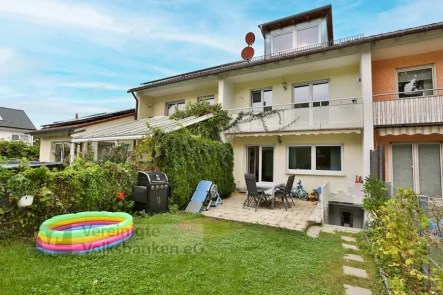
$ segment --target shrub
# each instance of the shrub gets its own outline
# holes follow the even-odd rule
[[[126,144],[122,143],[121,142],[118,146],[114,146],[107,149],[103,150],[101,157],[102,158],[98,160],[103,163],[107,162],[120,163],[124,163],[131,159],[132,157],[132,152],[130,146]]]
[[[365,182],[363,188],[364,193],[365,197],[363,200],[363,206],[364,210],[370,214],[377,214],[379,208],[385,204],[389,199],[389,195],[388,188],[384,182],[378,179],[375,176],[371,175],[365,179]]]
[[[20,158],[34,159],[39,157],[39,145],[30,145],[24,142],[20,141],[10,141],[0,140],[0,156],[4,157],[8,159],[22,159]]]
[[[187,127],[187,129],[191,134],[198,135],[214,140],[220,140],[220,133],[229,125],[230,119],[228,112],[225,110],[223,110],[221,104],[210,105],[208,101],[203,101],[198,103],[187,103],[184,110],[177,110],[174,114],[169,117],[172,119],[182,119],[190,116],[194,116],[198,117],[209,114],[213,114],[213,117],[209,119],[193,125]]]
[[[150,157],[155,169],[159,169],[167,174],[172,188],[172,196],[170,200],[170,205],[177,205],[181,208],[184,208],[190,200],[200,180],[209,180],[216,184],[221,196],[226,196],[230,194],[234,182],[233,177],[233,152],[231,144],[212,140],[198,136],[191,135],[185,128],[178,131],[167,133],[156,130],[153,137],[144,139],[138,146],[138,153]]]
[[[51,171],[45,167],[32,169],[24,165],[16,170],[0,169],[0,235],[23,234],[33,234],[44,220],[59,214],[98,210],[132,212],[133,203],[130,199],[132,191],[132,186],[136,181],[136,175],[135,170],[127,164],[104,163],[103,165],[87,162],[78,158],[74,165],[68,167],[62,171]],[[25,208],[18,208],[18,200],[25,195],[33,195],[34,199],[32,206]],[[119,201],[116,194],[120,192],[124,192],[127,197]]]

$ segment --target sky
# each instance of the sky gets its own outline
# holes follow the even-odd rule
[[[0,21],[2,25],[0,32],[0,106],[25,110],[37,128],[55,121],[73,119],[77,112],[80,117],[97,113],[135,108],[135,100],[126,90],[145,82],[241,59],[240,52],[245,46],[244,35],[251,31],[256,34],[255,56],[263,54],[263,40],[257,25],[332,3],[333,11],[334,35],[335,39],[363,33],[364,36],[442,21],[443,0],[435,0],[240,0],[80,0],[0,0]]]

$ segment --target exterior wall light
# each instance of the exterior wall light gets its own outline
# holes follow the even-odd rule
[[[285,82],[283,82],[282,85],[285,91],[287,90],[287,83]]]

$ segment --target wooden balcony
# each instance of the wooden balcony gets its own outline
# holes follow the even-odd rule
[[[275,105],[263,107],[232,109],[228,110],[231,115],[233,120],[240,116],[244,117],[236,127],[224,132],[227,134],[252,133],[275,132],[300,131],[342,129],[356,129],[363,128],[363,106],[361,98],[345,98],[347,99],[327,100],[329,101],[291,104]],[[270,113],[262,118],[256,118],[249,116],[244,116],[243,114],[250,114],[252,110],[253,114],[258,114],[264,111]]]
[[[429,96],[406,98],[373,102],[373,110],[374,126],[400,125],[427,124],[443,123],[443,95],[436,95],[434,96]]]

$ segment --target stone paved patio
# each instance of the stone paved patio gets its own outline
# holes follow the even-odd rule
[[[246,198],[246,195],[241,193],[234,193],[228,198],[223,200],[223,204],[216,207],[212,207],[207,211],[202,211],[202,214],[209,217],[224,219],[250,223],[254,223],[300,231],[305,231],[309,220],[318,219],[310,215],[322,214],[318,210],[314,210],[317,204],[316,202],[312,202],[299,200],[294,200],[296,206],[292,205],[286,212],[281,202],[276,203],[274,210],[264,206],[258,208],[257,212],[255,212],[255,207],[245,207],[243,210],[243,203]]]

